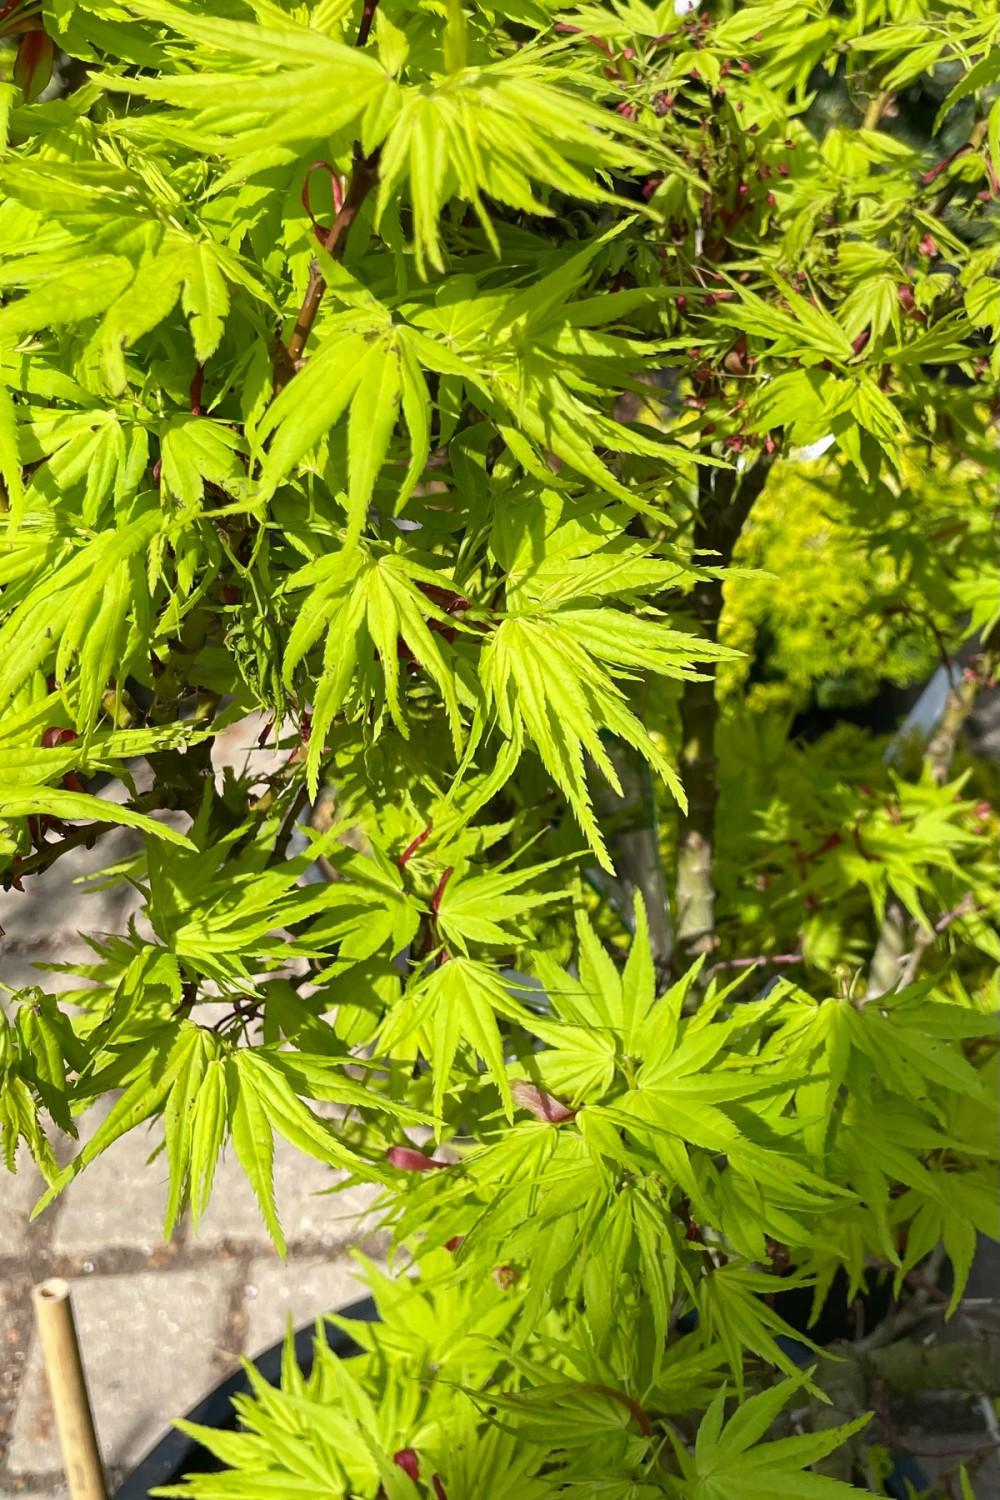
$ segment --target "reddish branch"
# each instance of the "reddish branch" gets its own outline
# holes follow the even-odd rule
[[[378,150],[366,156],[356,141],[354,149],[352,171],[344,198],[322,243],[327,254],[335,261],[343,260],[351,227],[377,180]],[[318,264],[314,260],[310,269],[309,282],[291,335],[286,346],[279,349],[274,376],[274,392],[277,396],[298,369],[326,289],[326,283]],[[378,0],[364,0],[364,7],[355,46],[364,47],[370,35]]]
[[[439,912],[441,902],[448,883],[453,873],[453,869],[449,867],[443,873],[438,882],[431,899],[430,908],[432,914],[436,918]]]
[[[706,981],[716,973],[726,969],[746,969],[757,965],[786,966],[801,965],[805,961],[802,953],[785,953],[771,955],[761,954],[750,957],[719,961],[705,970],[703,977]]]
[[[353,167],[344,201],[325,238],[324,248],[333,260],[340,261],[345,253],[349,231],[370,191],[377,181],[377,151],[366,157],[356,146]],[[327,285],[317,262],[312,263],[307,289],[275,380],[275,394],[281,391],[297,369],[317,315]]]
[[[988,131],[988,117],[977,121],[972,128],[969,141],[952,153],[923,176],[922,180],[925,186],[932,184],[942,172],[956,160],[971,152],[977,151],[986,138]],[[939,192],[933,203],[932,214],[939,219],[944,212],[958,188],[962,179],[959,174],[954,174]]]
[[[397,859],[397,865],[400,869],[404,868],[410,860],[432,833],[433,824],[428,824],[407,846]]]
[[[619,1404],[627,1409],[635,1420],[643,1436],[650,1436],[652,1432],[652,1427],[649,1417],[639,1403],[622,1391],[600,1383],[592,1382],[587,1382],[582,1384],[582,1389],[601,1395]]]
[[[362,16],[356,41],[356,46],[361,47],[367,43],[369,37],[378,3],[378,0],[365,0]]]

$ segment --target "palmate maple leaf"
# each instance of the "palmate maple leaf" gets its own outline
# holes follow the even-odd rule
[[[698,666],[729,656],[727,649],[675,630],[655,620],[630,615],[628,630],[622,630],[623,614],[611,608],[567,608],[549,611],[536,610],[508,615],[491,635],[481,654],[479,668],[489,714],[508,743],[503,765],[508,776],[530,742],[569,804],[602,867],[614,871],[587,784],[588,757],[620,797],[623,791],[602,736],[608,731],[635,748],[658,775],[683,808],[687,803],[679,778],[667,755],[631,708],[620,682],[648,673],[684,681],[699,678]]]
[[[777,1495],[793,1500],[837,1500],[862,1493],[852,1486],[808,1471],[808,1466],[829,1454],[867,1424],[871,1413],[831,1430],[761,1442],[774,1421],[801,1386],[799,1380],[791,1378],[744,1401],[726,1423],[725,1418],[727,1391],[723,1388],[713,1400],[700,1425],[692,1454],[675,1437],[674,1446],[683,1479],[671,1482],[671,1492],[684,1500],[774,1500]]]

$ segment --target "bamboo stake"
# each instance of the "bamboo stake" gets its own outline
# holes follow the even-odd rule
[[[45,1367],[50,1388],[63,1463],[71,1500],[108,1500],[93,1418],[89,1401],[72,1308],[69,1284],[64,1279],[52,1278],[35,1287],[32,1296]]]

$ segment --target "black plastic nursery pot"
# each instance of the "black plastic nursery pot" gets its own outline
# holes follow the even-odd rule
[[[218,1472],[223,1466],[194,1439],[172,1428],[155,1444],[115,1493],[113,1500],[148,1500],[151,1489],[181,1481],[185,1475]],[[246,1373],[241,1369],[229,1376],[203,1397],[185,1416],[192,1423],[219,1430],[233,1430],[236,1425],[232,1404],[232,1397],[251,1391]],[[270,1384],[280,1383],[283,1338],[254,1359],[253,1364]],[[313,1360],[313,1342],[316,1324],[310,1321],[295,1333],[296,1359],[304,1374],[309,1374]],[[347,1334],[330,1324],[326,1328],[326,1338],[332,1350],[341,1357],[349,1357],[360,1351]],[[338,1310],[343,1317],[365,1321],[376,1321],[375,1303],[369,1298],[348,1305]]]
[[[114,1495],[113,1500],[148,1500],[151,1489],[180,1482],[186,1475],[217,1472],[224,1467],[194,1439],[172,1428],[147,1454]],[[824,1345],[872,1331],[889,1313],[893,1304],[889,1278],[884,1275],[873,1279],[856,1305],[849,1307],[846,1299],[847,1277],[841,1270],[836,1277],[816,1323],[807,1332],[813,1343]],[[250,1391],[249,1379],[241,1369],[222,1381],[185,1415],[189,1422],[222,1431],[236,1429],[232,1398]],[[806,1289],[791,1289],[775,1297],[776,1309],[795,1331],[806,1333],[813,1293]],[[270,1384],[279,1384],[284,1340],[280,1340],[254,1359],[253,1364]],[[316,1324],[310,1321],[295,1333],[296,1360],[304,1374],[310,1373]],[[909,1493],[908,1484],[919,1490],[925,1482],[918,1469],[900,1469],[888,1480],[887,1493],[901,1500]],[[327,1324],[326,1335],[331,1350],[344,1359],[360,1352],[346,1332]],[[376,1306],[370,1297],[337,1310],[344,1318],[372,1322],[377,1320]],[[795,1361],[810,1364],[813,1358],[806,1346],[782,1337],[780,1341]]]

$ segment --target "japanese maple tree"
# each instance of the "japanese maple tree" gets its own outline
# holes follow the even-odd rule
[[[235,1152],[281,1250],[272,1168],[275,1132],[352,1183],[376,1184],[395,1271],[368,1267],[382,1322],[352,1328],[363,1353],[341,1362],[319,1341],[314,1371],[240,1401],[240,1432],[201,1435],[228,1467],[168,1492],[197,1497],[688,1500],[822,1499],[884,1484],[887,1431],[869,1412],[871,1383],[916,1380],[894,1333],[832,1362],[789,1311],[788,1293],[808,1289],[815,1316],[887,1281],[899,1298],[947,1265],[944,1294],[904,1311],[911,1324],[960,1307],[978,1235],[997,1236],[997,772],[971,754],[963,731],[997,667],[1000,338],[1000,19],[992,0],[665,0],[507,0],[7,0],[0,111],[0,871],[13,896],[116,824],[136,830],[133,852],[105,874],[141,893],[143,921],[93,942],[69,989],[12,992],[0,1033],[0,1125],[9,1167],[23,1142],[49,1183],[39,1210],[123,1132],[150,1125],[170,1164],[165,1231],[204,1212],[221,1150]],[[275,753],[271,774],[211,768],[217,736],[254,714]],[[964,1348],[961,1379],[987,1394],[1000,1388],[996,1338]],[[107,1095],[114,1102],[66,1168],[49,1140]],[[958,1380],[945,1344],[921,1351],[926,1382]]]

